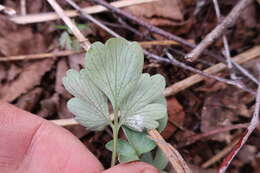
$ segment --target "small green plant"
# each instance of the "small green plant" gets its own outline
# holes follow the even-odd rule
[[[106,41],[105,45],[99,42],[94,43],[86,54],[86,59],[85,68],[78,72],[72,69],[68,70],[66,75],[63,79],[63,83],[65,87],[74,97],[68,101],[68,109],[76,116],[75,119],[89,130],[102,130],[109,125],[113,132],[113,139],[106,144],[106,148],[112,151],[112,155],[111,166],[115,165],[117,159],[121,162],[127,162],[137,160],[141,160],[152,164],[158,168],[163,170],[167,164],[167,160],[152,140],[147,137],[147,130],[154,129],[161,131],[165,128],[167,121],[167,114],[166,101],[163,95],[163,91],[165,87],[165,80],[163,76],[157,74],[153,76],[142,72],[144,61],[143,49],[135,42],[130,42],[122,38],[113,38]],[[122,128],[127,140],[118,139],[118,133]],[[109,113],[109,104],[112,105],[113,111]],[[157,151],[150,152],[156,148]]]
[[[72,50],[79,51],[80,49],[80,44],[78,40],[73,35],[72,31],[67,26],[63,25],[58,25],[57,24],[56,29],[63,30],[59,39],[59,43],[61,47],[68,50]],[[86,24],[78,24],[74,22],[77,27],[81,30],[86,29],[88,29],[88,25]]]

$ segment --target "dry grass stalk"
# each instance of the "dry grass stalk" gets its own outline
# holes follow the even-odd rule
[[[10,18],[12,21],[18,24],[27,24],[43,22],[49,21],[56,20],[60,18],[56,13],[50,12],[49,13],[33,14],[31,14],[23,16],[15,16]],[[111,5],[115,6],[115,7],[119,8],[146,3],[152,2],[158,0],[123,0],[119,1],[111,3]],[[84,11],[89,14],[99,13],[105,11],[107,11],[107,9],[102,6],[98,5],[95,5],[95,6],[83,8]],[[68,10],[64,13],[69,17],[74,17],[79,15],[79,13],[77,11],[73,10]]]
[[[36,54],[22,55],[14,56],[4,57],[0,57],[0,62],[6,61],[10,61],[27,60],[34,60],[48,58],[52,58],[66,56],[72,55],[80,53],[83,53],[81,52],[74,51],[68,50],[64,51],[63,51],[48,53],[42,53]]]
[[[4,12],[6,15],[13,16],[17,13],[16,12],[14,9],[7,7],[4,6],[0,4],[0,12]]]
[[[200,75],[196,74],[172,85],[166,88],[165,92],[164,90],[164,95],[167,96],[175,95],[177,93],[190,87],[195,84],[200,82],[204,80],[205,78]],[[236,63],[241,64],[242,64],[250,60],[257,58],[259,58],[260,54],[260,46],[257,46],[236,56],[233,59]],[[223,64],[223,63],[219,63],[215,65],[204,70],[205,73],[210,74],[214,74],[226,69],[226,65]]]
[[[203,168],[207,168],[219,161],[226,155],[229,153],[239,140],[238,135],[238,134],[237,132],[232,142],[230,143],[223,149],[211,158],[205,162],[200,166]]]

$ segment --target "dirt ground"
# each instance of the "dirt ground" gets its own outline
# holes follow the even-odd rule
[[[84,54],[80,49],[77,40],[61,20],[57,20],[20,24],[24,18],[17,18],[0,11],[0,99],[49,120],[73,118],[66,106],[66,102],[71,96],[64,88],[61,81],[67,70],[71,68],[78,70],[84,66]],[[255,96],[250,93],[236,87],[207,78],[200,82],[167,98],[169,121],[167,127],[162,135],[168,142],[177,148],[187,162],[198,172],[212,173],[216,171],[227,152],[218,159],[214,160],[218,154],[222,152],[238,138],[250,121],[255,105]],[[122,9],[144,21],[180,37],[192,43],[197,44],[219,24],[212,1],[200,0],[161,0],[161,2],[152,2],[126,7]],[[209,56],[203,55],[195,62],[185,62],[184,55],[192,49],[175,42],[151,44],[152,40],[162,41],[169,40],[153,32],[122,16],[107,11],[91,15],[103,23],[126,39],[140,42],[147,41],[147,44],[142,44],[143,48],[166,58],[166,52],[170,52],[178,60],[188,65],[201,70],[211,67],[219,61]],[[232,27],[228,28],[225,34],[229,43],[231,57],[236,56],[258,46],[260,42],[260,2],[255,0],[241,12],[240,16]],[[232,163],[227,172],[234,173],[260,173],[260,130],[259,125]],[[111,152],[106,150],[104,146],[112,137],[107,131],[99,132],[86,131],[84,127],[78,125],[71,127],[66,127],[76,136],[94,153],[105,166],[109,168]],[[193,75],[194,73],[173,65],[151,59],[145,59],[144,72],[152,74],[162,74],[166,79],[168,87]],[[104,42],[111,36],[93,23],[89,22],[82,17],[73,17],[74,22],[78,25],[84,35],[92,42],[99,41]],[[31,14],[43,15],[48,12],[53,12],[51,6],[45,0],[26,0],[24,17],[32,18]],[[213,75],[223,78],[230,79],[230,74],[235,73],[240,81],[255,92],[258,86],[236,70],[226,70]],[[223,17],[227,16],[233,7],[237,4],[238,0],[219,0],[220,11]],[[253,59],[242,64],[253,76],[258,76],[257,65],[260,61],[258,53]],[[3,0],[1,4],[16,11],[18,17],[24,12],[19,1]],[[57,56],[49,56],[39,59],[30,59],[26,56],[19,60],[12,60],[21,55],[31,55],[35,57],[47,53],[64,52],[69,51],[71,55]],[[216,54],[223,56],[224,47],[221,37],[208,48]],[[82,8],[96,5],[88,1],[77,0],[76,3]],[[72,10],[71,6],[62,0],[57,0],[64,10]]]

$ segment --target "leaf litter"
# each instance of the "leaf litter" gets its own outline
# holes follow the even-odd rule
[[[252,114],[254,100],[251,96],[229,86],[207,80],[180,93],[172,98],[168,98],[169,123],[164,134],[165,139],[174,145],[190,134],[205,133],[211,129],[221,127],[224,123],[229,125],[248,122]],[[84,63],[84,55],[79,56],[64,57],[60,60],[49,59],[37,61],[11,62],[0,62],[0,99],[15,104],[20,107],[48,119],[69,118],[74,117],[66,108],[66,102],[71,96],[66,93],[61,83],[61,77],[68,68],[80,69]],[[164,8],[163,3],[141,5],[125,8],[133,14],[184,38],[199,41],[218,23],[214,16],[213,6],[207,3],[194,15],[197,2],[192,0],[178,1],[171,1],[165,0],[164,3],[171,4]],[[5,56],[38,53],[45,53],[52,50],[47,48],[52,47],[57,48],[57,41],[61,32],[51,29],[62,22],[53,23],[49,22],[42,24],[21,26],[11,23],[7,17],[1,15],[0,26],[0,55]],[[230,41],[230,48],[233,56],[260,43],[259,30],[259,5],[255,2],[249,9],[243,13],[243,17],[238,20],[236,26],[227,31],[227,36]],[[199,165],[212,157],[226,146],[234,132],[220,133],[224,137],[214,136],[209,136],[207,140],[203,140],[193,145],[179,150],[188,162],[194,164],[194,172],[214,172],[219,164],[217,163],[210,169],[200,169]],[[259,127],[248,141],[248,146],[243,149],[234,162],[230,171],[235,172],[249,170],[256,172],[259,168],[259,137]],[[87,145],[107,167],[109,163],[109,153],[102,146],[109,141],[110,137],[106,132],[86,132],[82,126],[77,129],[69,129]],[[192,74],[179,68],[148,60],[144,63],[147,67],[145,71],[152,75],[158,73],[162,74],[166,77],[168,86],[187,77]],[[94,41],[100,40],[104,42],[109,36],[92,26],[87,36]],[[45,4],[39,0],[34,2],[34,7],[28,7],[28,13],[36,13],[49,11]],[[176,49],[185,52],[179,45],[174,46],[152,46],[148,49],[163,55],[162,49]],[[223,12],[225,16],[235,4],[235,1],[219,1]],[[137,40],[142,39],[127,30],[118,28],[112,28],[122,33],[130,40]],[[19,4],[13,1],[7,0],[5,5],[15,9],[19,12]],[[116,23],[112,16],[100,14],[99,18],[107,22]],[[140,27],[133,25],[139,32],[145,31],[147,37],[162,38],[150,33]],[[221,53],[223,46],[220,40],[211,48]],[[255,74],[255,64],[259,61],[247,63],[246,67]],[[208,67],[202,63],[196,63],[201,67]],[[209,57],[205,57],[205,61],[212,62]],[[44,34],[44,28],[49,28]],[[222,75],[229,74],[225,71]],[[61,5],[67,5],[62,1]],[[75,19],[79,22],[83,21]]]

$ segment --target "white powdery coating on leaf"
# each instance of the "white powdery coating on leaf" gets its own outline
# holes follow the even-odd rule
[[[144,117],[140,115],[133,115],[135,116],[128,117],[126,120],[126,125],[127,125],[139,131],[143,131],[144,129],[143,125],[144,121]]]

